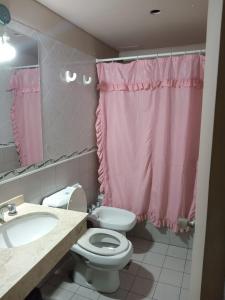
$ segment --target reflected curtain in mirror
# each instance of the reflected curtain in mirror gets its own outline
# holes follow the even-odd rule
[[[27,69],[16,70],[13,74],[11,80],[10,87],[13,92],[13,103],[11,111],[11,118],[13,130],[13,134],[20,160],[21,166],[25,166],[39,162],[43,160],[43,151],[42,128],[41,106],[40,85],[40,72],[39,68],[31,68]]]

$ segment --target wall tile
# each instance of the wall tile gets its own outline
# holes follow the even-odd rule
[[[22,178],[18,181],[21,181],[21,184],[23,188],[25,200],[26,202],[37,203],[38,199],[42,198],[41,197],[41,174],[38,172]]]
[[[72,185],[79,181],[79,158],[76,158],[76,159],[68,161],[55,167],[55,181],[57,188],[59,188],[60,189],[66,187],[64,186]]]
[[[22,195],[24,192],[23,185],[22,187],[21,183],[19,179],[9,183],[1,183],[0,186],[0,203],[7,201],[9,199],[19,195]]]
[[[41,197],[43,198],[51,194],[56,191],[57,191],[57,188],[55,182],[55,166],[48,168],[40,171],[41,185]]]
[[[98,191],[98,185],[96,180],[96,185],[92,187],[94,188],[87,188],[89,189],[85,190],[87,199],[88,201],[88,207],[91,204],[96,202]]]
[[[84,188],[86,190],[90,190],[97,185],[97,161],[96,152],[94,152],[89,155],[81,156],[79,159],[79,179],[80,183]]]
[[[0,146],[0,173],[1,173],[14,169],[19,168],[20,164],[19,162],[19,158],[16,150],[16,146],[14,145],[10,145],[6,146]],[[1,138],[0,137],[0,142],[2,142]],[[1,132],[1,128],[0,130]]]
[[[87,198],[89,204],[95,201],[98,189],[97,178],[96,157],[96,153],[89,153],[82,156],[82,159],[78,158],[73,159],[60,164],[56,166],[51,166],[38,172],[32,174],[28,174],[21,178],[16,179],[12,182],[0,184],[0,203],[5,201],[15,196],[19,195],[24,194],[25,198],[25,201],[38,204],[43,200],[43,198],[69,185],[75,184],[76,182],[83,183]]]

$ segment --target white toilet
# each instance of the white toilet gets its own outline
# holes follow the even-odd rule
[[[96,290],[107,293],[115,292],[119,287],[120,283],[119,276],[119,270],[123,269],[129,262],[133,252],[133,248],[131,242],[123,235],[118,232],[112,230],[99,228],[92,228],[87,230],[85,234],[73,245],[71,249],[74,255],[75,263],[75,268],[73,271],[73,280],[80,285]],[[64,208],[87,212],[87,202],[84,190],[78,183],[72,187],[67,188],[44,199],[43,205],[61,208]]]
[[[129,211],[123,209],[111,207],[103,206],[99,206],[101,207],[96,208],[88,218],[97,227],[114,230],[126,235],[126,232],[131,230],[135,225],[137,220],[135,214]]]

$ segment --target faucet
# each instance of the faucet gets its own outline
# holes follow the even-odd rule
[[[8,205],[4,205],[0,207],[0,222],[1,224],[5,223],[4,216],[4,211],[7,210],[8,210],[8,214],[9,216],[13,216],[13,215],[17,214],[16,205],[14,204],[6,204]]]

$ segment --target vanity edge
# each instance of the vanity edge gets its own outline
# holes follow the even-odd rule
[[[3,249],[0,249],[0,276],[1,280],[0,285],[0,299],[5,300],[23,300],[40,282],[54,267],[69,250],[74,243],[86,232],[86,222],[87,214],[82,212],[72,211],[56,208],[51,208],[25,202],[17,206],[18,213],[18,217],[26,214],[38,212],[45,212],[54,214],[59,220],[55,228],[47,234],[39,239],[33,242],[19,247]],[[10,218],[12,219],[16,217],[7,217],[7,222]]]

